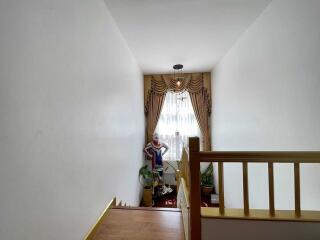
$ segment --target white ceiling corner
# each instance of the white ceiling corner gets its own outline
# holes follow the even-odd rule
[[[214,65],[223,57],[245,30],[249,27],[265,8],[271,0],[105,0],[106,4],[139,64],[145,74],[158,73],[164,73],[172,71],[172,65],[178,63],[183,64],[185,72],[211,71]]]

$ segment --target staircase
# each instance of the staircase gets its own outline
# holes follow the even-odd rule
[[[125,239],[136,240],[184,240],[184,235],[182,218],[180,209],[162,208],[127,207],[123,206],[117,206],[110,209],[108,216],[103,218],[100,223],[91,239],[98,240],[121,240]]]

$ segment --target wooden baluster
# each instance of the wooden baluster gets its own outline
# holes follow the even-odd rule
[[[225,210],[224,201],[224,177],[223,166],[223,162],[219,162],[218,164],[218,168],[219,184],[219,211],[221,215],[223,215]]]
[[[294,164],[294,177],[295,195],[295,212],[296,216],[301,216],[300,196],[300,163],[296,162]]]
[[[247,162],[243,162],[242,164],[243,174],[243,193],[244,211],[245,215],[249,215],[249,197],[248,180],[248,164]]]
[[[274,196],[274,183],[273,162],[268,162],[268,171],[269,189],[269,209],[270,215],[274,216],[275,214]]]
[[[189,160],[190,168],[190,220],[191,240],[201,240],[201,200],[200,177],[200,164],[199,153],[200,149],[199,138],[195,137],[189,139],[189,154],[190,162]]]

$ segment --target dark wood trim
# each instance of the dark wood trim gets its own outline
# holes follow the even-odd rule
[[[245,215],[249,215],[249,195],[248,178],[248,164],[247,162],[243,162],[242,164],[243,174],[243,195],[244,213]]]
[[[301,216],[300,192],[300,167],[299,163],[294,163],[294,179],[295,197],[295,212],[297,216]]]
[[[269,190],[269,207],[270,215],[274,216],[275,214],[274,194],[274,168],[273,163],[268,163],[268,172]]]
[[[219,211],[222,216],[224,213],[225,206],[224,201],[224,177],[223,162],[219,162],[218,165],[218,175],[219,179],[218,183],[219,185]]]
[[[200,147],[199,138],[189,138],[189,150],[190,178],[190,199],[191,197],[190,206],[190,220],[191,240],[201,240],[201,213],[200,209],[201,203],[200,174],[200,162],[199,155]]]

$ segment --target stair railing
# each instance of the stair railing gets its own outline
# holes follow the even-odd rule
[[[179,175],[177,179],[177,186],[178,190],[177,203],[178,207],[181,208],[184,231],[185,239],[188,240],[190,239],[190,169],[187,149],[183,146],[182,153],[182,157],[179,164]]]
[[[287,152],[273,152],[269,151],[261,152],[256,151],[250,152],[245,151],[235,152],[223,152],[219,151],[207,152],[200,151],[199,137],[189,138],[189,153],[190,175],[190,216],[191,240],[201,240],[201,207],[200,172],[200,162],[206,162],[208,163],[213,162],[218,163],[218,172],[219,208],[216,216],[219,218],[234,218],[249,219],[253,217],[257,219],[254,215],[254,210],[250,211],[249,198],[248,163],[268,163],[269,203],[269,209],[267,214],[262,214],[263,219],[268,220],[311,221],[320,221],[320,212],[312,211],[302,211],[300,197],[300,164],[311,163],[320,163],[320,152],[314,151],[303,152],[299,151]],[[274,197],[274,163],[292,163],[294,166],[294,173],[295,211],[286,211],[285,218],[279,216],[281,211],[275,210]],[[242,214],[239,214],[239,211],[229,211],[225,208],[224,187],[224,163],[242,163],[243,183],[243,207]]]

